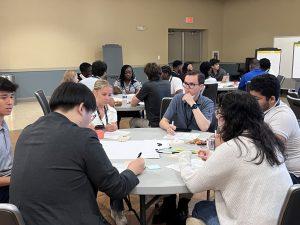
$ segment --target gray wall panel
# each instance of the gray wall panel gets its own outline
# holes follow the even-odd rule
[[[51,96],[51,95],[54,90],[59,84],[62,79],[63,75],[65,71],[63,70],[55,70],[53,71],[37,71],[15,72],[10,72],[6,73],[11,74],[15,76],[15,81],[19,86],[19,87],[16,94],[16,98],[29,98],[34,97],[33,92],[40,89],[44,90],[46,96]],[[5,73],[5,72],[1,72],[1,74],[7,74]]]
[[[30,98],[34,97],[33,92],[40,89],[44,90],[46,96],[51,96],[54,90],[60,83],[64,74],[65,70],[54,70],[52,71],[33,71],[11,72],[1,72],[0,74],[10,74],[15,76],[15,80],[19,87],[16,94],[16,98],[19,99]],[[143,71],[145,67],[137,67],[133,68],[137,79],[143,83],[147,81],[147,78]]]

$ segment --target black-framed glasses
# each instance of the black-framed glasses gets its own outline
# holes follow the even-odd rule
[[[186,88],[192,89],[196,86],[200,84],[189,83],[185,82],[183,82],[183,86]]]

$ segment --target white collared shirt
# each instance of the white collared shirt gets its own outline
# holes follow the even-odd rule
[[[173,95],[179,90],[184,90],[183,87],[181,79],[177,77],[171,76],[169,80],[171,88],[171,95]]]
[[[107,119],[109,124],[117,122],[117,113],[116,109],[108,105],[106,106],[107,108],[106,114],[101,120],[98,113],[97,114],[97,110],[93,113],[96,115],[95,119],[90,123],[94,126],[98,125],[102,125],[106,126],[107,125],[106,120],[106,116],[107,114]]]

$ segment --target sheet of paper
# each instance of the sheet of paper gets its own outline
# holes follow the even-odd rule
[[[201,167],[201,163],[202,165],[204,161],[201,159],[192,159],[191,161],[192,167],[193,169],[197,169]],[[180,172],[180,168],[179,163],[175,163],[177,164],[171,164],[167,166],[166,167],[170,169],[172,169],[178,172]]]
[[[170,147],[170,141],[168,140],[155,140],[156,144],[156,149],[160,150],[161,149],[166,149]]]
[[[176,132],[175,135],[170,135],[168,134],[164,136],[164,139],[173,140],[177,139],[182,140],[192,140],[198,137],[199,137],[199,133],[182,132]]]
[[[122,142],[114,141],[102,140],[101,143],[109,159],[136,159],[139,153],[142,152],[142,153],[141,157],[146,158],[159,158],[159,153],[157,153],[155,149],[157,148],[157,142],[153,140],[133,141]]]
[[[117,130],[113,132],[105,132],[104,135],[104,139],[115,140],[117,140],[123,136],[127,136],[131,133],[128,131]]]

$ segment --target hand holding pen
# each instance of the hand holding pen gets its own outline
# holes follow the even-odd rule
[[[168,134],[175,135],[176,125],[175,127],[174,122],[173,120],[171,124],[169,124],[169,126],[166,131],[167,131]]]
[[[131,170],[135,175],[139,175],[139,174],[143,173],[143,172],[145,168],[145,162],[143,158],[141,158],[142,152],[140,152],[137,157],[138,158],[134,160],[129,163],[127,169]]]

